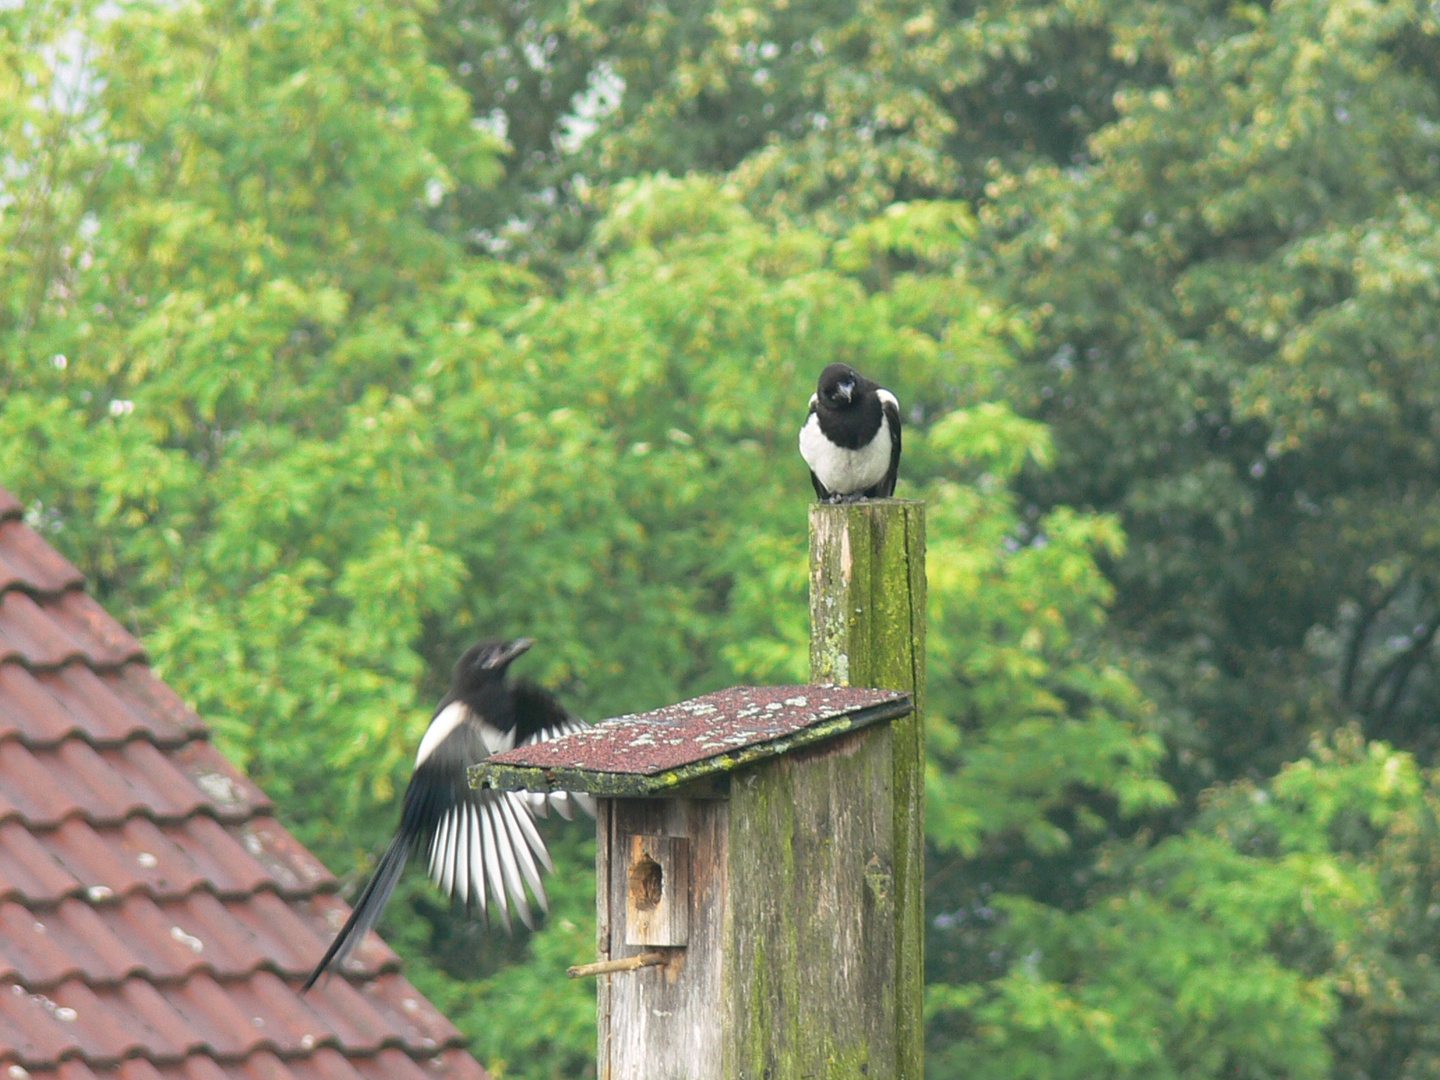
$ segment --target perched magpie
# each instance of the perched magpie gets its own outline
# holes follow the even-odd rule
[[[332,966],[339,966],[379,919],[411,854],[427,854],[431,878],[449,897],[487,917],[491,902],[508,930],[510,905],[527,926],[532,925],[526,885],[543,911],[548,907],[538,868],[554,869],[532,816],[547,816],[551,806],[569,820],[576,804],[594,816],[594,801],[586,794],[558,792],[547,795],[470,789],[466,767],[499,752],[578,731],[588,726],[567,712],[549,692],[527,681],[506,682],[508,665],[533,645],[531,638],[510,641],[485,640],[467,649],[455,666],[451,688],[439,704],[418,749],[416,765],[404,797],[400,825],[342,929],[304,985],[306,991]]]
[[[888,498],[894,494],[901,451],[901,426],[898,402],[892,393],[862,376],[847,364],[837,363],[827,366],[820,375],[817,391],[810,399],[809,414],[799,434],[800,452],[810,468],[812,483],[820,501],[843,502],[863,498]]]

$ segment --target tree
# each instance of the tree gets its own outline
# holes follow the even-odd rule
[[[1165,795],[1142,779],[1156,758],[1120,676],[1091,685],[1077,668],[1055,680],[1095,704],[1088,727],[1042,691],[1050,651],[1074,652],[1065,625],[1093,619],[1099,584],[1086,548],[1109,527],[1064,514],[1007,556],[1010,500],[992,470],[1015,470],[1025,454],[1000,448],[1014,430],[1039,454],[1044,440],[989,400],[1005,361],[985,299],[946,271],[973,225],[960,208],[935,203],[902,208],[839,239],[760,223],[715,182],[651,180],[618,190],[586,260],[561,294],[456,244],[435,205],[460,175],[481,184],[489,153],[450,86],[419,54],[413,11],[133,7],[94,29],[96,86],[72,122],[94,145],[27,149],[56,179],[42,197],[76,208],[46,263],[11,271],[45,278],[30,322],[9,329],[1,466],[42,527],[95,578],[101,597],[144,635],[159,668],[217,727],[222,743],[272,793],[300,835],[334,864],[362,868],[391,825],[389,808],[447,659],[480,630],[532,632],[545,642],[543,676],[591,715],[643,708],[743,678],[803,676],[805,476],[792,443],[816,369],[846,355],[894,386],[913,410],[907,462],[912,485],[934,491],[942,529],[997,549],[971,574],[934,590],[942,616],[1011,574],[1003,635],[1022,640],[975,670],[1036,698],[1015,717],[1035,734],[1069,727],[1078,781],[1142,807]],[[475,942],[416,884],[392,907],[391,929],[417,960],[416,980],[486,1033],[486,1054],[554,1074],[573,1074],[589,1057],[581,987],[539,996],[551,1025],[516,1025],[506,1041],[486,1020],[586,941],[584,874],[570,867],[556,885],[556,918],[519,947],[491,946],[467,963],[453,949]],[[1070,781],[1062,776],[1037,791],[1020,782],[1004,814],[956,803],[953,831],[962,845],[1018,823],[1052,845],[1064,842],[1043,821]],[[1057,576],[1089,580],[1073,614],[1036,603]],[[994,749],[988,770],[1003,781],[1006,731],[950,734]]]
[[[602,211],[600,193],[616,181],[653,172],[726,174],[745,191],[752,211],[800,218],[836,237],[899,199],[981,197],[997,169],[1018,170],[1038,160],[1070,165],[1087,159],[1086,138],[1114,117],[1113,94],[1138,79],[1159,79],[1164,71],[1116,40],[1112,7],[1054,3],[932,5],[909,0],[800,0],[764,6],[738,2],[642,4],[617,0],[538,4],[513,0],[447,0],[429,22],[435,57],[470,95],[476,121],[505,134],[510,146],[499,191],[462,192],[455,211],[479,246],[554,274],[579,251]]]
[[[1359,717],[1368,732],[1430,756],[1434,747],[1428,702],[1437,616],[1431,598],[1431,426],[1429,216],[1438,177],[1425,127],[1434,114],[1435,24],[1428,8],[1288,3],[1209,20],[1196,38],[1153,31],[1136,44],[1170,72],[1167,88],[1121,95],[1121,119],[1092,139],[1097,165],[1081,175],[1040,168],[1009,184],[989,215],[997,239],[998,273],[1036,316],[1037,337],[1024,365],[1027,408],[1054,425],[1059,451],[1056,471],[1027,485],[1038,504],[1087,505],[1121,511],[1132,542],[1129,556],[1115,563],[1118,627],[1150,660],[1152,682],[1189,722],[1174,735],[1179,773],[1193,790],[1212,776],[1264,775],[1303,747],[1308,731]]]
[[[1403,747],[1422,750],[1429,635],[1427,458],[1427,220],[1430,16],[1407,8],[1276,4],[1270,10],[1032,4],[939,13],[906,3],[649,9],[615,5],[354,8],[324,0],[96,8],[34,3],[0,12],[0,380],[0,475],[265,789],[307,844],[355,881],[388,835],[414,744],[455,654],[482,632],[538,636],[529,669],[590,718],[653,706],[734,682],[804,677],[804,471],[793,442],[816,371],[847,358],[897,391],[908,415],[902,489],[931,503],[930,1038],[935,1075],[1421,1075],[1431,1061],[1433,786]],[[553,915],[535,935],[481,936],[410,879],[386,919],[418,985],[456,1016],[497,1071],[533,1077],[582,1075],[592,1057],[588,988],[559,978],[591,941],[584,827],[558,834]],[[1339,722],[1352,712],[1403,748],[1365,742]],[[950,194],[980,194],[981,226]],[[516,153],[500,178],[502,126]],[[1306,750],[1307,725],[1338,732]]]
[[[1421,6],[1296,3],[1199,11],[1191,23],[1165,4],[1120,11],[1137,55],[1165,72],[1160,84],[1137,85],[1118,96],[1119,119],[1090,138],[1093,166],[1068,171],[1040,166],[999,180],[984,214],[995,283],[1033,315],[1035,336],[1020,368],[1018,405],[1055,431],[1056,468],[1028,474],[1021,488],[1036,506],[1079,505],[1120,513],[1131,546],[1107,567],[1117,587],[1115,641],[1143,661],[1142,682],[1172,720],[1170,777],[1201,807],[1214,778],[1262,782],[1301,754],[1313,731],[1341,731],[1349,722],[1434,764],[1434,546],[1431,222],[1438,174],[1429,131],[1435,120],[1436,22]],[[1333,955],[1339,1011],[1330,1027],[1335,1076],[1424,1075],[1432,1036],[1409,1025],[1430,998],[1428,924],[1404,904],[1393,909],[1373,893],[1373,968],[1357,978],[1343,973],[1344,948]],[[1390,881],[1427,880],[1428,841],[1366,857]],[[1410,829],[1423,837],[1429,810],[1416,810]]]
[[[984,987],[931,987],[929,1004],[939,1026],[964,1034],[937,1047],[931,1062],[939,1076],[1302,1077],[1424,1076],[1434,1068],[1433,975],[1404,953],[1434,948],[1435,914],[1421,914],[1435,890],[1435,790],[1410,757],[1344,729],[1264,784],[1242,781],[1214,788],[1192,829],[1160,843],[1114,843],[1096,866],[1108,898],[1070,916],[1015,897],[995,900],[1007,917],[993,936],[1023,958]]]

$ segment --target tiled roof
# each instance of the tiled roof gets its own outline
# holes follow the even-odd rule
[[[333,877],[277,822],[267,798],[211,745],[204,724],[149,669],[139,643],[82,591],[82,576],[21,520],[21,504],[0,488],[0,1080],[290,1080],[417,1080],[425,1076],[485,1080],[486,1072],[464,1051],[464,1037],[397,973],[398,958],[372,934],[338,975],[301,997],[298,988],[347,914]]]

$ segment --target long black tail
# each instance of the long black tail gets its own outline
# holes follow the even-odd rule
[[[412,844],[400,833],[394,837],[380,859],[375,870],[354,906],[350,916],[302,988],[302,993],[308,991],[328,968],[339,966],[380,918],[406,865]]]

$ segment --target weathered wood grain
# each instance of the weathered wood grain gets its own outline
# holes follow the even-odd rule
[[[693,1080],[725,1076],[721,1000],[727,874],[726,843],[729,803],[717,800],[604,799],[602,850],[608,854],[608,876],[597,880],[597,905],[601,934],[600,959],[627,957],[656,950],[670,953],[669,964],[599,977],[599,1080]],[[684,837],[689,848],[688,945],[669,949],[625,944],[625,905],[629,884],[631,839],[634,835]]]
[[[923,1074],[923,864],[923,809],[926,601],[924,503],[910,500],[880,500],[836,505],[813,505],[810,512],[811,596],[811,682],[911,691],[915,707],[911,715],[887,725],[887,736],[893,740],[894,876],[897,946],[896,971],[896,1022],[898,1031],[896,1076],[919,1077]]]
[[[730,804],[730,916],[724,993],[726,1037],[734,1052],[734,1069],[722,1075],[740,1080],[792,1080],[838,1077],[896,1080],[908,1074],[897,1072],[895,895],[891,781],[891,742],[887,725],[848,735],[735,778]]]

